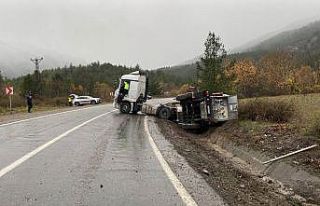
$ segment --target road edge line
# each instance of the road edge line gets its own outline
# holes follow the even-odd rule
[[[106,113],[99,115],[84,122],[79,125],[76,126],[60,135],[47,142],[44,144],[43,144],[32,151],[26,154],[20,158],[9,165],[5,167],[0,170],[0,178],[20,165],[24,162],[31,158],[43,150],[61,139],[74,131],[97,119],[101,117],[114,112],[118,110],[113,110]]]
[[[23,122],[27,122],[27,121],[40,119],[48,117],[55,116],[68,113],[79,111],[86,110],[92,108],[97,108],[97,106],[95,107],[93,107],[89,106],[91,107],[81,108],[82,109],[77,109],[61,112],[49,114],[41,116],[35,117],[24,119],[19,120],[11,122],[0,124],[0,127],[7,126]],[[105,106],[103,105],[98,105],[101,106]]]
[[[164,158],[161,153],[153,139],[150,133],[147,122],[148,118],[149,117],[145,116],[144,121],[144,128],[146,133],[148,137],[149,142],[162,168],[166,174],[168,178],[178,193],[185,204],[185,205],[190,206],[198,206],[194,199],[192,197],[177,177],[172,170],[169,165]]]

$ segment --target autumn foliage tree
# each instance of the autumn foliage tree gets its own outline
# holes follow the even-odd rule
[[[111,101],[113,97],[109,94],[112,92],[113,92],[114,88],[106,83],[102,83],[96,82],[94,86],[94,93],[92,93],[96,96],[103,98],[104,100]]]
[[[294,71],[294,78],[296,86],[299,90],[299,92],[303,93],[307,93],[312,92],[312,88],[316,83],[316,73],[312,70],[310,66],[303,66]]]
[[[252,60],[250,59],[245,58],[236,62],[230,67],[226,70],[227,77],[231,77],[232,81],[232,85],[240,96],[251,97],[256,95],[258,83],[258,71]]]
[[[260,75],[259,74],[259,79],[261,86],[261,95],[273,95],[290,94],[290,81],[292,77],[292,74],[295,68],[294,61],[293,63],[292,58],[289,53],[283,52],[275,52],[267,55],[261,59],[258,66]]]
[[[311,67],[297,64],[294,56],[290,53],[282,51],[277,51],[262,57],[256,61],[247,58],[239,59],[230,67],[227,69],[226,74],[234,79],[232,82],[239,96],[245,97],[260,96],[267,96],[308,93],[320,92],[319,77],[319,70]]]

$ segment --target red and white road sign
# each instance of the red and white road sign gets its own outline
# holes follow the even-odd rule
[[[13,95],[13,86],[7,86],[5,90],[6,95]]]

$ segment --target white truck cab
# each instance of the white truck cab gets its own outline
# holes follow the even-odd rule
[[[118,109],[123,113],[136,113],[141,110],[141,107],[143,103],[147,100],[147,79],[146,75],[142,72],[141,71],[137,71],[126,75],[121,76],[119,83],[119,85],[115,92],[114,103],[113,101],[113,106]],[[125,88],[127,83],[129,88]]]

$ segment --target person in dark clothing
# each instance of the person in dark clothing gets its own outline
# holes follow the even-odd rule
[[[33,106],[32,99],[32,95],[31,91],[29,91],[26,98],[27,98],[28,113],[31,113],[31,110]]]

